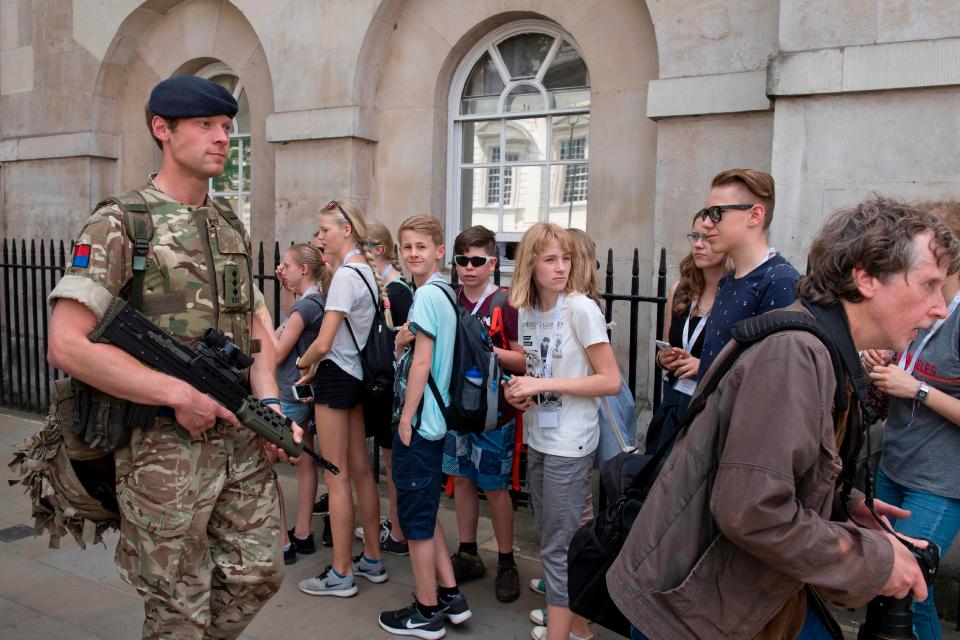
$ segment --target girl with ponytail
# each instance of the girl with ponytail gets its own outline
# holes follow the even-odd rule
[[[379,495],[367,455],[362,401],[363,375],[360,352],[365,346],[378,306],[382,304],[387,325],[392,327],[389,299],[372,255],[366,246],[367,224],[360,206],[348,200],[333,200],[319,212],[319,230],[317,239],[329,260],[340,265],[330,283],[323,322],[317,338],[296,361],[302,375],[298,383],[312,382],[314,386],[315,415],[320,453],[342,470],[338,475],[323,471],[329,497],[329,510],[333,547],[333,562],[319,576],[300,582],[299,589],[310,595],[353,596],[357,591],[355,574],[377,583],[384,582],[388,576],[380,557],[379,534]],[[364,539],[364,552],[355,560],[351,559],[354,508],[351,490],[351,480],[357,494]]]
[[[325,304],[324,293],[330,285],[331,273],[325,265],[322,252],[315,246],[303,243],[292,245],[284,254],[277,273],[284,290],[300,297],[289,309],[287,319],[281,328],[276,349],[277,373],[282,413],[304,428],[306,441],[312,448],[313,430],[307,427],[313,423],[313,400],[306,401],[295,397],[292,386],[300,376],[294,362],[316,339],[322,324]],[[285,528],[281,531],[285,564],[296,563],[297,553],[310,554],[315,552],[314,536],[311,531],[312,512],[318,484],[316,464],[311,458],[305,457],[297,467],[298,491],[295,527],[288,532]],[[285,522],[285,501],[281,492],[281,522]]]

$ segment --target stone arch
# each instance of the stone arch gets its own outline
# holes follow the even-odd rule
[[[368,56],[365,78],[358,78],[358,96],[370,95],[364,84],[377,80],[374,103],[379,119],[379,138],[375,158],[374,212],[395,224],[409,214],[428,212],[446,219],[448,96],[453,75],[465,54],[488,32],[508,22],[528,18],[551,21],[566,30],[578,43],[591,73],[594,120],[613,122],[628,116],[627,131],[598,126],[591,132],[591,210],[604,211],[602,240],[626,259],[627,250],[640,245],[643,262],[652,267],[652,247],[643,246],[652,239],[656,156],[656,124],[645,117],[647,84],[658,76],[658,51],[652,22],[645,3],[634,0],[599,0],[592,2],[527,0],[512,3],[517,10],[503,13],[500,2],[478,2],[452,7],[441,0],[389,0],[381,4],[382,16],[372,26],[383,55],[378,65],[373,63],[372,46],[362,48]],[[390,42],[383,46],[384,35],[390,33]]]
[[[266,55],[256,32],[243,13],[232,3],[225,0],[188,0],[176,2],[145,2],[129,13],[119,26],[104,56],[95,85],[95,128],[101,132],[117,134],[118,158],[114,189],[119,190],[142,184],[147,174],[159,165],[159,153],[145,129],[143,107],[152,85],[177,73],[192,73],[212,62],[223,62],[238,76],[245,87],[251,111],[252,220],[251,233],[254,238],[273,239],[275,159],[273,150],[266,142],[265,121],[274,110],[274,91]]]

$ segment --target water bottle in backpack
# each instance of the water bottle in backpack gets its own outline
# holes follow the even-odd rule
[[[468,411],[475,411],[480,409],[481,399],[483,392],[484,374],[477,366],[473,366],[464,373],[465,381],[462,402],[463,408]]]

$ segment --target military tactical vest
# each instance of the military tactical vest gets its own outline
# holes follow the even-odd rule
[[[113,204],[123,209],[125,230],[133,245],[132,278],[123,288],[122,295],[160,327],[192,347],[207,328],[214,327],[223,332],[248,354],[251,349],[250,326],[254,304],[252,262],[249,237],[231,209],[210,199],[211,206],[196,207],[171,201],[155,188],[149,185],[140,189],[103,200],[97,208]]]

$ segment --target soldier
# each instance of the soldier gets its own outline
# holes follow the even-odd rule
[[[233,413],[187,384],[149,368],[116,347],[87,339],[115,295],[128,299],[156,324],[192,348],[207,327],[216,327],[256,359],[249,372],[252,392],[279,411],[272,344],[255,311],[265,303],[251,281],[249,237],[234,213],[207,197],[208,179],[223,172],[229,148],[229,135],[238,106],[231,94],[218,85],[194,76],[177,76],[156,85],[145,108],[148,127],[162,152],[162,166],[146,186],[100,204],[86,223],[76,243],[71,265],[49,298],[54,307],[49,334],[49,361],[56,367],[110,395],[135,403],[161,406],[160,415],[150,428],[132,428],[130,443],[116,451],[117,489],[122,528],[115,558],[121,575],[145,598],[144,638],[236,638],[283,581],[276,479],[267,453],[287,458],[273,446],[269,453],[252,431],[242,428]],[[140,201],[147,232],[129,222]],[[299,441],[303,432],[294,424],[294,439]],[[144,234],[150,245],[134,241]],[[146,248],[146,263],[139,259]]]

